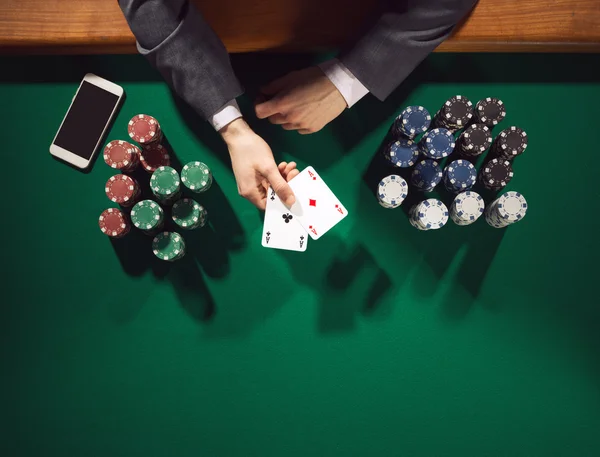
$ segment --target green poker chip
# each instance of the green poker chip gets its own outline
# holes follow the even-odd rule
[[[175,169],[167,166],[161,166],[153,173],[150,180],[150,184],[152,191],[156,197],[162,200],[172,198],[178,194],[180,190],[180,180],[179,175]]]
[[[184,229],[191,230],[205,225],[207,217],[207,210],[194,200],[189,198],[185,198],[178,201],[173,205],[172,212],[172,219],[178,226]]]
[[[155,256],[162,260],[169,261],[174,261],[182,258],[185,254],[185,243],[182,236],[175,232],[161,232],[153,240],[152,245],[152,249]]]
[[[182,183],[188,188],[194,192],[200,193],[208,190],[212,184],[213,181],[212,174],[208,166],[202,162],[194,161],[185,165],[182,170],[181,177]]]
[[[137,228],[146,231],[152,231],[158,229],[162,224],[164,220],[164,213],[161,207],[155,202],[151,200],[144,200],[137,203],[132,209],[130,214],[133,225]]]

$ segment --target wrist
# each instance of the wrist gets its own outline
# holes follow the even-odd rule
[[[237,118],[219,130],[219,132],[224,141],[228,144],[232,143],[237,139],[241,137],[254,133],[250,127],[243,118]]]

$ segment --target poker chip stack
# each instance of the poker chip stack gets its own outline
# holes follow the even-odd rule
[[[449,211],[440,200],[428,199],[412,207],[409,212],[411,224],[422,231],[443,227],[449,215],[456,225],[464,226],[472,224],[485,213],[487,222],[494,226],[505,226],[522,218],[526,209],[526,202],[515,192],[505,194],[503,201],[497,200],[487,208],[481,195],[471,190],[478,181],[483,188],[493,191],[500,191],[508,185],[514,175],[512,160],[523,153],[528,144],[528,137],[523,129],[513,126],[501,131],[494,141],[491,130],[506,118],[505,104],[498,98],[489,97],[479,100],[475,106],[466,96],[456,95],[445,102],[432,119],[424,106],[409,106],[404,108],[391,127],[390,134],[395,140],[384,148],[383,153],[386,160],[398,168],[413,168],[409,181],[411,188],[423,192],[433,192],[440,182],[455,196]],[[401,205],[408,194],[408,185],[397,175],[385,176],[379,184],[377,191],[379,203],[386,208],[394,208]],[[451,155],[456,150],[457,160],[449,161],[442,172],[439,162]],[[477,159],[489,151],[488,157],[478,173],[476,167]],[[422,137],[417,144],[415,139],[422,133]],[[506,210],[518,207],[520,212]],[[424,157],[419,159],[421,153]]]
[[[114,140],[107,143],[104,149],[104,161],[112,168],[125,173],[133,172],[140,164],[151,176],[149,182],[153,196],[158,202],[151,200],[140,200],[141,190],[138,181],[126,174],[118,174],[109,178],[105,186],[105,193],[112,202],[131,209],[128,215],[115,207],[104,210],[99,219],[100,231],[112,238],[120,238],[130,232],[132,225],[144,233],[153,237],[152,250],[159,259],[173,262],[183,257],[185,253],[185,243],[180,233],[165,231],[160,233],[165,224],[165,213],[161,205],[173,205],[171,216],[173,224],[183,230],[192,230],[206,225],[208,218],[206,209],[196,201],[190,198],[181,198],[183,185],[193,193],[202,193],[207,191],[213,183],[213,177],[208,165],[198,161],[190,162],[183,167],[181,177],[175,169],[170,167],[171,159],[167,149],[161,143],[163,135],[159,122],[152,116],[140,114],[135,116],[129,121],[127,129],[130,138],[140,144],[142,148],[123,140]]]
[[[488,224],[495,228],[503,228],[515,223],[524,218],[527,212],[527,203],[524,197],[519,192],[509,191],[504,194],[490,204],[485,211],[485,219]]]
[[[162,232],[155,236],[152,242],[152,249],[155,256],[162,260],[173,262],[184,257],[186,251],[185,248],[185,243],[182,236],[175,232]]]
[[[454,223],[461,226],[469,225],[475,222],[483,214],[485,205],[482,197],[474,191],[467,191],[458,194],[455,198],[450,208],[449,214]]]
[[[507,160],[494,158],[486,163],[480,170],[479,179],[483,186],[488,189],[497,191],[503,189],[510,181],[514,175],[511,163]]]
[[[519,127],[511,126],[501,132],[496,138],[492,147],[492,152],[499,158],[507,160],[512,160],[524,152],[528,145],[528,140],[527,133]]]
[[[411,184],[419,190],[425,192],[431,192],[441,182],[443,174],[442,170],[436,161],[428,159],[419,162],[414,168],[411,177]]]
[[[417,145],[411,139],[400,137],[398,140],[390,144],[384,151],[384,157],[393,165],[400,168],[407,168],[413,166],[417,161],[419,157],[419,150]]]
[[[399,207],[408,195],[408,184],[403,178],[397,175],[389,175],[381,180],[378,186],[377,195],[379,203],[382,207],[391,209]]]
[[[120,238],[129,233],[131,226],[125,214],[117,208],[108,208],[102,212],[99,218],[99,225],[101,232],[112,238]]]
[[[105,163],[111,167],[125,173],[131,172],[139,166],[141,150],[136,146],[128,142],[121,140],[112,140],[104,147],[103,155]]]
[[[446,166],[443,172],[443,179],[445,187],[449,192],[456,193],[462,192],[471,188],[475,183],[477,179],[477,172],[473,164],[466,160],[459,159],[452,162]]]
[[[476,158],[485,152],[492,144],[492,136],[490,128],[484,124],[479,123],[477,124],[472,124],[463,131],[457,141],[457,149],[460,155],[468,159]]]
[[[129,176],[123,174],[119,174],[110,177],[105,185],[105,191],[106,195],[111,201],[120,205],[123,207],[131,207],[137,202],[141,194],[140,187],[136,180]]]
[[[142,200],[133,207],[130,215],[133,225],[148,235],[154,235],[161,229],[164,223],[164,211],[157,203],[151,200]]]
[[[457,95],[447,100],[434,117],[433,126],[437,128],[444,128],[454,132],[464,128],[470,123],[474,115],[472,102],[467,98],[461,95]]]
[[[475,119],[477,123],[480,123],[492,128],[504,119],[506,115],[505,107],[503,103],[500,99],[488,97],[481,100],[475,105]]]
[[[448,129],[442,128],[435,128],[435,129],[428,131],[423,137],[419,143],[419,149],[424,156],[431,159],[441,159],[450,155],[454,151],[455,145],[454,135]]]
[[[207,218],[207,213],[206,209],[194,200],[189,198],[184,198],[174,203],[172,210],[172,220],[181,228],[187,230],[191,230],[202,227],[206,224]]]
[[[131,139],[143,145],[147,145],[153,143],[160,143],[163,136],[159,122],[154,117],[143,114],[137,114],[128,122],[128,133]]]
[[[212,174],[208,166],[202,162],[196,161],[185,164],[181,173],[181,181],[187,188],[196,193],[201,193],[206,191],[211,187],[213,180]]]
[[[448,222],[448,210],[444,203],[436,199],[428,199],[413,206],[409,212],[409,220],[412,226],[420,230],[432,230],[441,228]]]
[[[181,194],[180,177],[176,170],[167,166],[160,166],[152,175],[150,181],[150,186],[154,195],[161,203],[166,205],[171,204],[180,198]]]
[[[394,122],[391,129],[394,138],[399,139],[403,136],[410,139],[413,139],[420,134],[426,132],[431,123],[431,115],[423,106],[409,106],[404,109]]]
[[[166,148],[162,145],[158,143],[152,143],[143,147],[140,157],[140,161],[143,167],[147,172],[152,173],[162,166],[170,166],[170,156]]]

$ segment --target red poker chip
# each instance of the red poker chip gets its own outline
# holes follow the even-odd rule
[[[139,163],[139,148],[125,141],[119,140],[112,140],[104,147],[104,159],[107,164],[113,168],[125,171],[132,171]]]
[[[160,130],[160,126],[158,122],[154,117],[143,114],[138,114],[131,119],[128,124],[128,134],[136,142],[143,144],[159,141],[161,137]]]
[[[119,238],[126,235],[130,230],[131,227],[129,222],[123,212],[115,208],[109,208],[102,212],[99,218],[99,226],[101,231],[106,235],[113,238]]]
[[[141,154],[140,161],[145,170],[152,173],[157,169],[162,166],[170,166],[170,157],[168,152],[166,148],[160,144],[154,144],[149,144],[143,148]]]
[[[123,206],[131,206],[136,202],[136,198],[138,197],[140,192],[138,183],[132,178],[126,175],[121,174],[115,175],[109,178],[105,186],[105,191],[107,196],[110,200]]]

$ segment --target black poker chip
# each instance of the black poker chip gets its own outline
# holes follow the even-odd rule
[[[390,127],[390,131],[394,140],[397,140],[404,135],[401,128],[402,122],[401,116],[398,116],[394,121]]]
[[[492,189],[500,189],[506,186],[510,181],[514,175],[511,163],[509,161],[495,158],[485,164],[480,171],[480,182],[486,187]]]
[[[486,125],[489,127],[493,127],[503,120],[506,116],[506,112],[504,104],[501,99],[488,97],[479,101],[476,105],[475,110],[476,118],[478,122]]]
[[[445,102],[440,112],[441,115],[447,125],[452,127],[463,128],[470,122],[474,114],[472,102],[467,98],[460,95],[456,95]]]
[[[459,138],[458,143],[462,153],[468,156],[478,156],[485,152],[492,144],[492,137],[490,129],[485,124],[473,124],[466,128]]]
[[[509,160],[523,153],[528,145],[528,140],[527,133],[519,127],[512,126],[500,132],[494,143],[494,151],[498,156]]]

